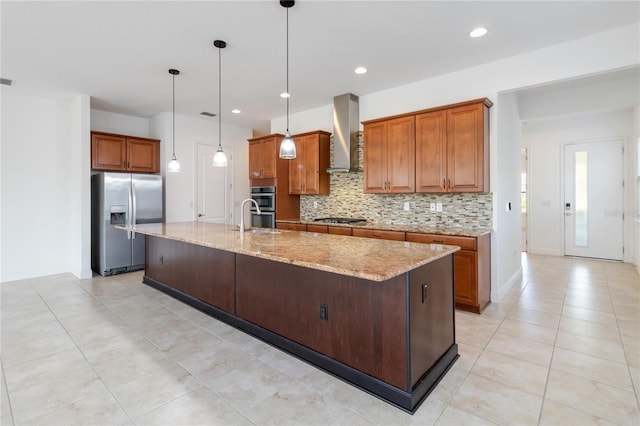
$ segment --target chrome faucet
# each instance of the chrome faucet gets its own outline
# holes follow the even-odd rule
[[[245,230],[244,221],[244,209],[245,203],[249,202],[253,202],[255,204],[257,211],[258,214],[262,214],[258,204],[254,199],[250,198],[244,200],[241,205],[241,209],[240,228],[239,230],[242,234]]]

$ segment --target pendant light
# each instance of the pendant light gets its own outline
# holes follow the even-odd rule
[[[280,0],[280,5],[286,9],[286,77],[286,93],[284,94],[286,98],[286,116],[287,122],[285,135],[280,145],[279,153],[279,157],[285,159],[292,159],[296,158],[296,149],[294,141],[289,132],[289,100],[290,96],[289,89],[289,9],[295,5],[295,1],[291,0]]]
[[[218,48],[219,58],[219,87],[218,112],[218,148],[214,156],[213,161],[213,167],[227,167],[227,159],[225,154],[222,149],[221,142],[221,114],[222,116],[221,101],[222,96],[221,93],[221,50],[226,47],[226,42],[219,40],[214,40],[214,46]]]
[[[173,112],[172,116],[173,122],[173,153],[172,158],[168,164],[167,168],[168,172],[176,173],[180,172],[180,165],[176,157],[175,152],[175,76],[180,74],[180,71],[176,69],[169,69],[168,72],[172,75],[173,85],[173,98],[172,96],[173,101],[172,108]]]

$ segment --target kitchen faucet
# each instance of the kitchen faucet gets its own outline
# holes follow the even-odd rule
[[[244,207],[245,203],[249,202],[253,202],[255,204],[257,211],[258,214],[261,214],[261,212],[258,204],[254,199],[250,198],[246,199],[242,202],[241,207],[240,229],[239,229],[242,234],[245,230],[244,221]]]

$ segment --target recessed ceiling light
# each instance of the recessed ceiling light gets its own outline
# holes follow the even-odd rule
[[[472,31],[469,34],[470,37],[475,38],[481,37],[485,35],[489,31],[485,28],[483,27],[479,27],[477,28],[476,28]]]
[[[359,74],[365,74],[367,71],[368,70],[364,67],[361,66],[354,69],[354,73]]]
[[[233,109],[231,112],[235,114],[238,114],[242,111],[238,109],[237,109]]]
[[[283,98],[289,98],[290,96],[290,94],[286,92],[284,92],[280,94],[280,97]]]

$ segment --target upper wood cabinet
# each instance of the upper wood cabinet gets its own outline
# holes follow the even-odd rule
[[[122,135],[99,132],[91,132],[91,167],[93,170],[110,171],[122,171],[146,173],[160,173],[160,141],[155,139],[141,138]]]
[[[289,193],[299,195],[328,195],[330,190],[330,178],[326,170],[329,166],[329,143],[330,133],[322,131],[316,131],[307,133],[295,135],[293,137],[296,147],[296,158],[289,160]]]
[[[364,124],[364,193],[406,193],[415,192],[415,120],[413,116],[407,116],[394,119],[373,122]]]
[[[488,99],[485,98],[396,116],[364,122],[364,177],[365,185],[364,192],[375,193],[398,192],[417,192],[434,193],[457,192],[489,192],[489,108],[493,105]]]
[[[482,101],[475,102],[443,110],[424,113],[416,116],[416,192],[485,192],[489,190],[489,181],[488,106]]]
[[[249,139],[249,179],[264,178],[273,178],[277,177],[277,159],[279,144],[284,135],[276,134],[272,135]]]

